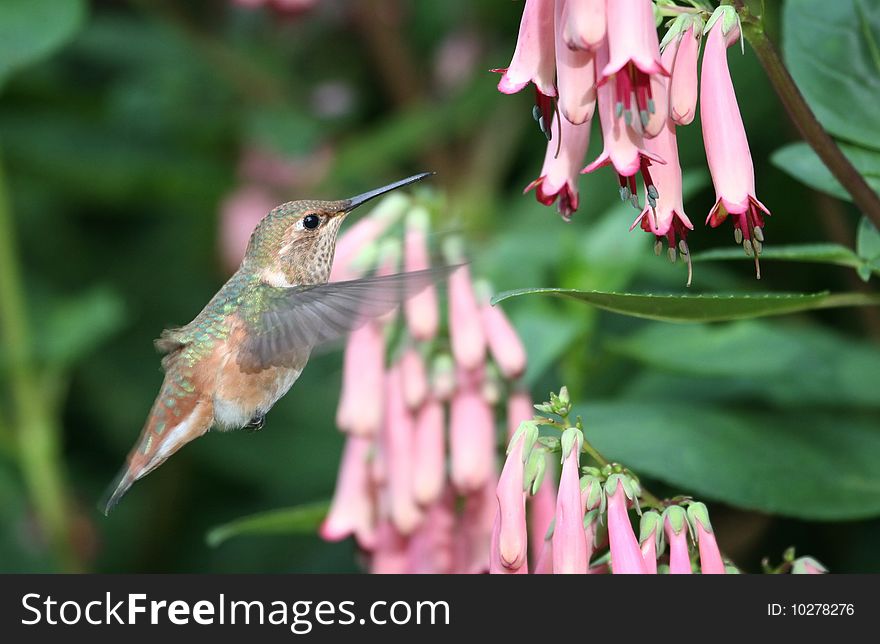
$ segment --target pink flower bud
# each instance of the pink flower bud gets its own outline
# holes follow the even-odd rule
[[[652,535],[642,542],[640,546],[645,567],[645,572],[648,574],[657,574],[656,538]]]
[[[494,472],[482,487],[465,496],[464,507],[457,530],[456,561],[456,572],[467,574],[480,574],[488,571],[491,558],[491,544],[495,518],[497,511],[497,501],[495,495],[496,480]]]
[[[725,574],[725,567],[713,532],[706,530],[698,521],[696,530],[700,556],[701,570],[702,574]]]
[[[607,37],[609,56],[607,64],[597,60],[597,68],[600,72],[600,82],[606,82],[614,87],[615,99],[612,109],[618,113],[627,112],[627,122],[631,117],[631,97],[635,95],[635,117],[643,126],[647,124],[650,113],[656,108],[651,91],[650,78],[655,75],[670,76],[660,60],[659,41],[654,19],[652,0],[615,0],[607,3]]]
[[[695,115],[698,95],[698,62],[700,46],[693,24],[688,30],[666,48],[672,50],[674,62],[672,66],[672,73],[669,90],[669,116],[677,125],[686,125],[691,123]]]
[[[527,565],[525,558],[519,566],[513,567],[508,567],[504,565],[504,560],[501,554],[502,532],[502,521],[499,513],[495,518],[493,526],[492,537],[490,549],[489,570],[489,574],[528,574]]]
[[[388,496],[391,521],[401,534],[408,535],[417,527],[422,518],[422,514],[415,501],[414,494],[413,452],[414,442],[413,422],[403,400],[400,366],[393,366],[386,375],[386,405],[383,440],[386,453],[388,473]]]
[[[495,466],[495,430],[491,407],[480,393],[479,388],[472,385],[460,386],[451,400],[450,422],[451,479],[457,490],[462,493],[473,492],[483,487],[493,474]],[[462,375],[458,378],[462,381],[466,376]]]
[[[343,376],[342,389],[336,420],[338,427],[351,434],[361,436],[376,436],[381,425],[384,411],[384,376],[385,344],[383,331],[379,325],[374,322],[369,322],[350,333],[346,346],[343,363]]]
[[[594,50],[600,46],[606,36],[606,0],[565,0],[564,18],[562,25],[563,39],[567,48]]]
[[[399,532],[390,520],[384,519],[378,524],[376,544],[371,557],[370,570],[371,574],[404,574],[409,573],[408,539]]]
[[[432,284],[407,300],[404,305],[407,324],[411,336],[416,340],[429,341],[436,336],[439,324],[439,314],[436,288]],[[428,213],[423,209],[415,209],[407,216],[407,223],[404,254],[404,265],[407,272],[430,269],[429,253],[426,234],[429,224]]]
[[[479,308],[472,284],[469,266],[463,265],[449,276],[449,332],[453,355],[457,364],[468,371],[481,367],[485,358],[486,344]]]
[[[582,505],[579,475],[579,446],[575,445],[570,451],[563,464],[556,506],[556,521],[552,538],[553,546],[553,569],[555,574],[586,574],[588,567],[587,546],[583,523],[584,514]]]
[[[742,243],[746,254],[756,256],[761,253],[763,240],[763,214],[770,214],[764,205],[756,199],[754,169],[746,134],[728,67],[726,48],[739,38],[739,27],[733,27],[727,34],[723,34],[723,20],[719,20],[709,31],[701,71],[701,97],[700,104],[703,138],[709,167],[716,193],[716,202],[706,221],[713,227],[720,225],[730,214],[734,215],[735,235],[738,243]]]
[[[372,440],[355,436],[349,436],[346,442],[337,478],[336,487],[330,509],[320,529],[321,537],[329,541],[338,541],[353,534],[362,548],[370,550],[375,546],[376,538],[375,514],[376,510],[369,472],[369,457]]]
[[[571,11],[572,1],[557,0],[556,5],[555,18],[556,40],[556,63],[559,100],[559,108],[564,118],[573,124],[584,124],[592,118],[596,102],[596,72],[594,52],[571,48],[566,43],[565,32]]]
[[[553,563],[552,540],[542,540],[539,553],[534,566],[533,574],[553,574]]]
[[[520,434],[510,448],[495,491],[498,502],[498,515],[496,519],[498,534],[498,554],[502,566],[514,570],[525,566],[527,558],[527,546],[528,542],[525,507],[526,495],[524,488],[524,449],[524,434]]]
[[[550,527],[556,515],[556,506],[557,492],[554,473],[555,469],[553,460],[548,453],[544,478],[536,494],[528,498],[527,504],[529,512],[529,536],[532,547],[532,556],[535,561],[540,557],[541,549],[545,543],[549,546],[549,542],[546,537]],[[549,563],[552,573],[552,556]]]
[[[257,225],[278,203],[269,191],[256,185],[247,185],[237,189],[225,198],[220,207],[220,250],[225,266],[231,270],[237,268],[244,256],[251,234]]]
[[[422,505],[429,505],[439,497],[443,489],[445,478],[445,468],[444,411],[442,403],[433,396],[427,399],[421,409],[417,412],[415,433],[414,464],[414,493],[416,501]]]
[[[674,518],[670,516],[670,511],[674,508],[668,508],[664,518],[664,527],[669,545],[670,557],[670,574],[692,574],[688,545],[688,529],[684,511],[679,507],[681,517],[679,525],[672,525],[676,522]]]
[[[611,565],[613,574],[646,574],[647,572],[639,545],[632,528],[627,508],[627,497],[623,487],[623,482],[618,480],[613,493],[607,496],[607,518],[609,545],[611,553]]]
[[[409,346],[402,355],[400,361],[404,400],[408,408],[412,410],[419,408],[428,395],[429,386],[426,369],[423,358],[417,349]]]
[[[567,119],[561,119],[561,147],[555,140],[548,142],[540,177],[526,186],[524,193],[536,188],[536,199],[545,206],[551,205],[558,200],[557,210],[567,222],[579,206],[578,180],[582,163],[588,147],[591,127],[589,123],[574,126]],[[554,132],[560,121],[554,120]]]
[[[446,574],[452,572],[453,560],[453,543],[455,524],[455,497],[448,488],[426,511],[425,519],[410,539],[409,546],[409,571],[413,574]]]
[[[521,389],[516,389],[509,395],[507,405],[507,416],[508,440],[511,439],[518,428],[523,421],[532,420],[534,416],[534,410],[532,398],[529,392]]]
[[[523,374],[526,368],[526,353],[525,348],[517,332],[499,305],[493,306],[486,301],[481,307],[482,322],[490,353],[505,378],[509,380],[515,380]]]
[[[505,69],[492,70],[503,74],[498,86],[499,91],[508,94],[516,93],[522,89],[530,82],[534,83],[538,91],[547,96],[556,96],[556,89],[554,81],[555,71],[554,42],[554,0],[526,0],[520,25],[516,48],[509,66]]]

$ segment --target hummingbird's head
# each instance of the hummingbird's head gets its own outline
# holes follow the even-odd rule
[[[326,282],[331,270],[337,237],[341,224],[351,212],[364,203],[393,190],[416,182],[434,173],[421,173],[350,198],[337,201],[291,201],[276,207],[260,222],[251,237],[244,261],[261,274],[264,282],[278,286],[289,286],[301,284],[314,284]]]

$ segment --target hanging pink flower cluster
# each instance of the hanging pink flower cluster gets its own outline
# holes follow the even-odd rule
[[[676,127],[691,124],[697,110],[699,41],[705,36],[707,41],[700,78],[700,109],[705,149],[717,200],[706,221],[715,228],[731,214],[736,239],[755,260],[762,250],[765,208],[756,197],[754,171],[745,131],[728,69],[726,48],[740,40],[739,18],[732,6],[721,6],[710,16],[699,9],[645,0],[526,0],[514,55],[508,68],[493,70],[502,74],[498,89],[509,95],[532,83],[536,93],[535,117],[549,142],[540,176],[527,186],[545,206],[555,203],[562,217],[569,221],[579,205],[578,176],[610,164],[617,175],[621,200],[629,200],[640,213],[633,224],[655,236],[658,255],[665,242],[672,262],[679,252],[690,262],[686,235],[693,227],[682,204],[682,176],[677,150]],[[589,143],[592,118],[598,113],[604,149],[594,161],[581,168]],[[656,15],[672,16],[661,47],[656,27]],[[638,195],[644,194],[644,207]]]
[[[495,491],[498,482],[496,412],[504,391],[510,390],[507,418],[513,428],[532,415],[531,400],[516,384],[527,366],[523,343],[501,309],[489,305],[487,287],[474,282],[466,264],[449,275],[445,326],[438,289],[429,288],[405,303],[401,324],[397,313],[367,324],[350,334],[344,356],[342,392],[335,420],[347,437],[331,509],[319,532],[331,542],[352,536],[366,556],[369,571],[376,573],[486,573],[496,508]],[[352,279],[375,267],[378,273],[429,268],[429,211],[399,195],[391,195],[339,239],[331,280]],[[464,259],[460,241],[448,238],[444,248],[447,262],[458,264]],[[389,241],[384,233],[401,218],[405,219],[403,240]]]

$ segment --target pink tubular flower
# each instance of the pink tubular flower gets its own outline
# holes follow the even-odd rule
[[[596,102],[596,73],[594,52],[581,49],[569,48],[565,38],[565,31],[571,9],[572,0],[557,0],[555,14],[556,48],[556,64],[559,99],[558,98],[559,109],[565,119],[574,124],[584,124],[592,118]],[[563,138],[562,145],[566,143]]]
[[[565,45],[571,49],[594,50],[600,46],[605,37],[606,31],[606,0],[565,0],[565,8],[563,14],[563,37]]]
[[[654,162],[663,164],[664,160],[645,150],[643,137],[637,125],[629,125],[617,116],[611,88],[606,84],[598,88],[598,112],[603,135],[604,150],[599,157],[583,169],[582,173],[589,173],[608,164],[612,164],[618,176],[621,200],[631,199],[634,206],[638,208],[638,194],[635,175],[641,172],[646,189],[653,190],[653,182],[648,168]],[[601,66],[608,56],[608,46],[603,46],[597,52],[597,63]]]
[[[498,558],[503,567],[514,570],[524,567],[527,559],[527,546],[528,542],[525,507],[526,495],[524,488],[524,453],[532,447],[525,445],[525,433],[520,433],[511,445],[496,488],[496,495],[498,503],[498,513],[496,520],[498,535]]]
[[[351,332],[347,341],[343,362],[343,383],[336,419],[337,426],[347,433],[362,436],[376,436],[382,423],[384,392],[384,359],[385,345],[383,329],[377,323],[370,322]]]
[[[536,493],[528,499],[530,544],[532,544],[532,559],[537,561],[541,553],[541,549],[546,542],[548,548],[551,544],[547,539],[547,534],[555,518],[556,510],[557,489],[553,477],[550,473],[554,471],[553,460],[549,454],[546,457],[547,461],[544,479]],[[552,565],[552,556],[550,561]]]
[[[583,524],[584,508],[582,504],[579,475],[580,444],[576,441],[563,463],[556,507],[556,520],[552,538],[553,552],[553,569],[555,574],[587,574],[588,565],[586,537]]]
[[[673,61],[669,91],[669,116],[677,125],[686,125],[691,123],[695,115],[698,95],[698,62],[700,46],[699,38],[700,34],[697,30],[697,25],[693,25],[666,48],[673,51]]]
[[[516,567],[508,567],[504,565],[504,560],[501,554],[502,534],[502,521],[499,513],[495,518],[493,526],[490,551],[489,574],[528,574],[527,562],[524,559],[522,564]]]
[[[552,540],[548,539],[538,542],[541,544],[539,553],[535,559],[533,574],[553,574],[553,563]]]
[[[536,188],[536,199],[545,206],[551,205],[558,200],[557,209],[564,220],[569,221],[579,205],[578,179],[580,168],[589,145],[591,124],[573,125],[566,119],[561,119],[561,147],[555,142],[548,142],[540,177],[524,188],[524,193]],[[559,121],[554,117],[554,129]]]
[[[408,535],[418,526],[423,516],[414,498],[413,481],[413,422],[403,399],[401,371],[399,366],[395,365],[389,371],[386,377],[387,399],[384,426],[383,446],[387,453],[389,509],[391,520],[398,531],[404,535]]]
[[[606,482],[608,538],[611,555],[611,565],[613,574],[647,574],[642,553],[632,528],[627,509],[627,497],[622,479],[618,476],[612,486],[614,488],[611,494],[607,493],[608,484]],[[614,480],[614,475],[609,478],[609,482]]]
[[[369,472],[369,456],[372,440],[355,436],[348,436],[339,470],[336,487],[330,509],[320,529],[321,537],[329,541],[338,541],[353,534],[362,548],[373,549],[376,539],[375,528],[375,507]]]
[[[413,574],[446,574],[452,572],[453,560],[453,541],[455,522],[455,497],[448,488],[426,511],[425,519],[411,538],[409,544],[409,572]]]
[[[526,0],[524,8],[515,51],[508,67],[492,70],[503,74],[498,86],[499,91],[508,94],[516,93],[522,89],[530,82],[534,83],[538,91],[545,96],[556,97],[556,88],[554,82],[555,63],[554,54],[554,0]]]
[[[407,324],[411,336],[417,340],[430,341],[436,336],[439,324],[437,292],[433,284],[406,300],[404,307]],[[430,217],[424,208],[414,208],[407,217],[404,256],[404,268],[407,272],[429,269],[430,265],[427,241],[427,233]]]
[[[521,389],[516,389],[509,394],[507,404],[507,417],[508,439],[512,438],[519,426],[521,422],[534,419],[534,409],[531,396],[528,391]]]
[[[386,519],[379,523],[377,530],[376,544],[373,550],[370,562],[370,573],[375,574],[406,574],[409,570],[408,539],[397,530],[390,520]]]
[[[609,58],[606,64],[598,63],[601,77],[600,82],[613,82],[615,94],[614,109],[617,114],[626,113],[628,122],[631,117],[631,96],[635,93],[636,105],[635,113],[642,125],[646,125],[650,114],[655,108],[651,91],[650,78],[655,75],[670,76],[660,60],[659,44],[651,0],[615,0],[607,3],[607,34]]]
[[[656,512],[653,511],[643,512],[640,523],[640,546],[646,571],[649,574],[657,574],[657,546],[659,539],[659,531],[661,523],[661,516]]]
[[[464,502],[464,509],[457,529],[456,572],[467,574],[481,574],[488,571],[491,558],[491,544],[495,518],[497,511],[497,501],[495,495],[496,481],[494,471],[483,486],[467,495]]]
[[[654,234],[656,238],[655,251],[660,252],[664,238],[668,244],[670,260],[675,260],[677,249],[688,262],[689,271],[688,286],[691,282],[690,257],[686,237],[689,230],[693,230],[693,225],[684,211],[682,191],[682,176],[678,153],[675,125],[668,119],[663,129],[655,138],[646,140],[646,148],[652,153],[662,157],[667,163],[655,167],[652,173],[655,189],[646,191],[646,206],[630,228],[640,225],[644,231]]]
[[[403,388],[404,401],[409,409],[415,410],[420,407],[427,396],[429,387],[426,367],[423,359],[417,348],[409,347],[404,352],[400,360],[400,364]]]
[[[422,505],[429,505],[439,497],[443,489],[445,477],[445,468],[444,411],[442,403],[433,396],[429,396],[417,414],[416,418],[413,460],[414,486],[414,495],[417,502]]]
[[[792,563],[791,574],[825,574],[829,571],[825,566],[815,559],[811,557],[805,556],[797,559]]]
[[[669,545],[670,557],[669,570],[670,574],[692,574],[688,543],[688,523],[685,510],[678,506],[670,506],[664,513],[663,519],[665,532]]]
[[[456,270],[448,277],[449,319],[449,330],[453,356],[457,364],[467,370],[474,370],[481,366],[485,358],[486,340],[482,325],[479,308],[472,284],[469,267],[465,264]]]
[[[499,305],[493,306],[486,300],[481,306],[482,323],[489,350],[491,355],[504,377],[510,380],[518,379],[524,372],[526,367],[526,351],[521,339],[505,314]]]
[[[699,548],[701,570],[702,574],[726,574],[725,566],[720,553],[705,504],[698,502],[689,504],[687,514],[691,524],[695,529],[696,540]]]
[[[467,383],[467,376],[463,375],[459,378],[459,388],[453,396],[450,411],[450,427],[451,479],[457,490],[462,493],[473,492],[483,487],[494,471],[495,463],[495,433],[491,407],[480,393],[479,383]]]
[[[700,108],[704,143],[709,167],[716,193],[716,202],[706,221],[713,227],[720,225],[729,215],[733,215],[737,243],[741,243],[747,255],[754,256],[758,270],[757,257],[761,253],[763,238],[763,214],[770,214],[764,205],[756,199],[754,170],[747,139],[728,67],[726,48],[739,38],[739,27],[734,25],[725,35],[723,20],[718,20],[708,33],[701,73]]]

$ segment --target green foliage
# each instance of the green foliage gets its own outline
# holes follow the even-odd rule
[[[782,147],[772,155],[771,160],[775,165],[806,185],[813,189],[825,192],[838,198],[850,201],[850,196],[806,142],[795,142]],[[870,186],[880,194],[880,151],[846,143],[840,143],[840,148],[856,169],[863,175]]]
[[[582,291],[574,289],[541,288],[537,289],[523,289],[501,293],[494,298],[495,303],[511,298],[534,294],[568,297],[613,312],[641,318],[673,322],[725,321],[795,313],[817,309],[844,306],[875,306],[880,304],[880,296],[856,293],[834,294],[826,292],[805,294],[691,295],[669,295],[625,293],[598,291]]]
[[[326,515],[329,507],[329,502],[319,502],[306,505],[270,511],[245,517],[211,529],[206,536],[206,540],[209,545],[215,547],[234,537],[244,535],[307,535],[314,534]]]
[[[783,10],[784,56],[793,77],[819,120],[832,136],[840,140],[841,150],[876,191],[880,192],[880,114],[875,108],[876,98],[880,93],[880,7],[876,3],[852,0],[829,3],[822,0],[788,0]],[[846,200],[850,197],[806,143],[799,142],[788,145],[776,151],[772,158],[774,164],[809,186]]]
[[[700,498],[720,500],[744,508],[812,520],[849,520],[880,515],[880,461],[875,457],[880,447],[880,434],[876,430],[876,416],[851,416],[844,425],[835,413],[789,410],[778,413],[745,409],[713,408],[697,403],[655,399],[648,402],[634,400],[591,404],[582,408],[588,439],[606,455]]]
[[[0,5],[0,85],[15,71],[48,56],[71,39],[80,27],[85,17],[85,4],[83,0],[4,0]]]
[[[823,0],[789,0],[783,7],[783,52],[792,75],[821,122],[832,135],[857,146],[880,151],[880,113],[876,108],[876,98],[880,93],[880,4],[863,0],[845,0],[834,2]]]

